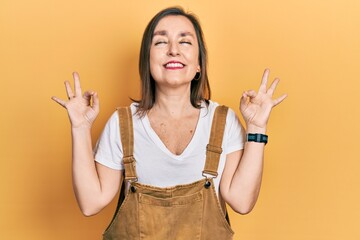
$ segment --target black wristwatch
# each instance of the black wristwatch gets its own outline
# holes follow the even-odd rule
[[[255,133],[248,133],[247,136],[247,140],[248,142],[252,142],[265,143],[265,145],[267,144],[268,140],[268,135]]]

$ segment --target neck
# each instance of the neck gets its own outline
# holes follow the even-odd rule
[[[180,118],[183,116],[193,112],[195,110],[199,110],[192,106],[190,99],[190,87],[181,90],[177,89],[176,91],[172,91],[168,89],[166,91],[162,91],[163,89],[157,88],[156,93],[156,100],[154,105],[150,112],[158,112],[162,115],[165,115],[172,118]]]

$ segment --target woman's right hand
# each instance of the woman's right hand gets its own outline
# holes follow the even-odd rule
[[[78,73],[74,71],[73,75],[74,81],[74,88],[75,92],[73,93],[69,82],[65,80],[65,86],[68,98],[68,101],[63,100],[53,96],[52,99],[66,109],[68,113],[72,128],[90,128],[95,120],[99,112],[99,99],[97,93],[93,91],[85,91],[83,95],[80,84],[80,79]]]

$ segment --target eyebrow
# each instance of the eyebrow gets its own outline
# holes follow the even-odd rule
[[[154,32],[153,37],[158,35],[163,36],[167,36],[168,34],[166,30],[162,30]],[[182,32],[179,34],[182,38],[183,37],[189,36],[194,37],[194,34],[190,32],[186,31],[188,32]]]
[[[190,36],[194,37],[193,33],[189,32],[184,32],[180,33],[180,35],[181,37]]]
[[[163,30],[159,31],[154,32],[153,36],[154,36],[158,35],[163,36],[167,35],[167,31]]]

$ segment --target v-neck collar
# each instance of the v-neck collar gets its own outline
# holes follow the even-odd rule
[[[203,125],[202,121],[203,121],[204,117],[207,113],[207,108],[206,104],[202,101],[199,115],[194,134],[188,144],[180,155],[177,155],[171,152],[166,146],[151,126],[150,121],[147,114],[142,118],[142,122],[145,128],[145,130],[148,134],[153,142],[155,143],[156,147],[160,148],[162,151],[170,157],[177,160],[182,160],[186,158],[192,151],[196,146],[199,141],[201,128]]]

